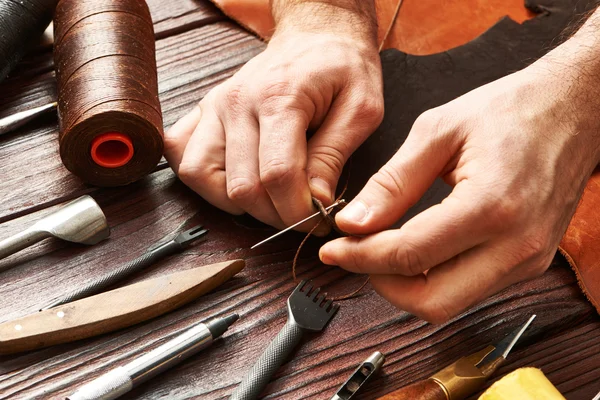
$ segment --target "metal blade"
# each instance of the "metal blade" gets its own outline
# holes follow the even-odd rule
[[[516,343],[522,336],[525,331],[530,325],[537,315],[534,314],[529,318],[527,322],[518,328],[507,336],[502,340],[496,344],[494,344],[495,350],[490,353],[479,362],[478,365],[484,365],[488,363],[496,360],[501,357],[506,359],[508,355]]]

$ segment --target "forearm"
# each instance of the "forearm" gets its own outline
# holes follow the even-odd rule
[[[350,34],[376,42],[377,36],[377,23],[374,0],[270,0],[271,9],[276,26],[276,32],[288,29],[298,29],[308,31]]]

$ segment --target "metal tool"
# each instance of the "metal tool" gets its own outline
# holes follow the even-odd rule
[[[123,265],[104,276],[89,283],[82,287],[77,289],[45,306],[40,310],[45,310],[89,296],[98,293],[104,289],[149,266],[161,259],[183,250],[193,242],[204,236],[208,231],[200,225],[179,234],[173,239],[162,244],[156,245],[139,257]]]
[[[57,106],[57,102],[53,102],[42,106],[20,112],[14,114],[0,119],[0,135],[10,132],[41,115],[51,110],[56,110]]]
[[[9,238],[0,241],[0,259],[4,258],[48,237],[54,237],[71,242],[90,245],[94,245],[110,236],[110,230],[106,218],[98,204],[90,196],[85,195],[69,203],[63,207],[39,220],[31,227]]]
[[[242,381],[231,396],[231,400],[251,400],[256,399],[272,377],[301,339],[305,331],[321,332],[336,313],[339,307],[323,295],[318,296],[320,288],[312,290],[312,285],[302,280],[287,300],[288,311],[288,318],[286,324],[268,346],[252,367],[249,373]]]
[[[317,212],[286,228],[256,244],[251,247],[252,250],[263,244],[301,225],[306,222],[315,217],[321,215],[321,212]],[[328,211],[335,207],[346,204],[345,199],[340,199],[324,209]]]
[[[370,377],[378,371],[384,363],[385,359],[384,355],[378,351],[377,351],[372,354],[363,362],[359,366],[356,370],[334,395],[330,400],[348,400],[353,398],[358,391]]]
[[[443,369],[431,377],[381,397],[380,400],[419,400],[423,399],[434,400],[462,400],[477,392],[497,369],[503,364],[513,347],[533,321],[536,316],[532,315],[527,322],[518,328],[496,344],[487,346],[485,349],[464,357]]]
[[[209,292],[224,283],[244,268],[245,262],[240,259],[207,265],[160,276],[89,297],[48,310],[31,314],[27,316],[0,324],[0,354],[9,354],[32,350],[57,344],[69,342],[98,335],[127,327],[156,317],[179,307]]]
[[[128,364],[114,369],[87,384],[79,389],[73,394],[67,397],[67,400],[110,400],[118,398],[149,379],[163,372],[207,347],[215,340],[227,331],[230,326],[240,317],[236,314],[232,314],[224,318],[214,318],[205,323],[197,324],[180,335]]]

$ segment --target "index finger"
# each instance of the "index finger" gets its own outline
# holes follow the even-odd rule
[[[480,200],[476,192],[466,180],[458,184],[450,195],[441,204],[435,205],[415,216],[399,229],[385,231],[361,238],[341,238],[325,244],[319,252],[323,263],[337,265],[352,272],[375,274],[398,274],[406,276],[417,275],[462,253],[489,240],[497,233],[492,224],[490,206],[485,202]]]
[[[261,182],[265,188],[282,221],[289,226],[315,212],[312,202],[312,197],[309,185],[307,171],[307,150],[306,131],[311,118],[307,114],[293,107],[282,106],[279,111],[259,114],[260,135],[259,152],[260,176]],[[301,230],[308,230],[312,228],[311,221],[297,228]]]

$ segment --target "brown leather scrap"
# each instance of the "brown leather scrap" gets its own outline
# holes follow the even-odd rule
[[[579,285],[586,296],[600,314],[600,194],[600,171],[596,170],[589,180],[576,211],[562,240],[559,249],[560,253],[565,257],[575,272]]]
[[[399,0],[375,0],[378,25],[378,44],[387,36],[383,48],[395,48],[411,54],[420,55],[438,53],[462,45],[477,37],[506,15],[520,23],[536,15],[526,8],[524,0],[465,0],[445,2],[430,2],[419,0],[404,0],[398,21],[393,24]],[[270,11],[270,0],[210,0],[228,16],[261,38],[267,40],[273,35],[274,21]],[[385,33],[392,27],[388,35]]]

